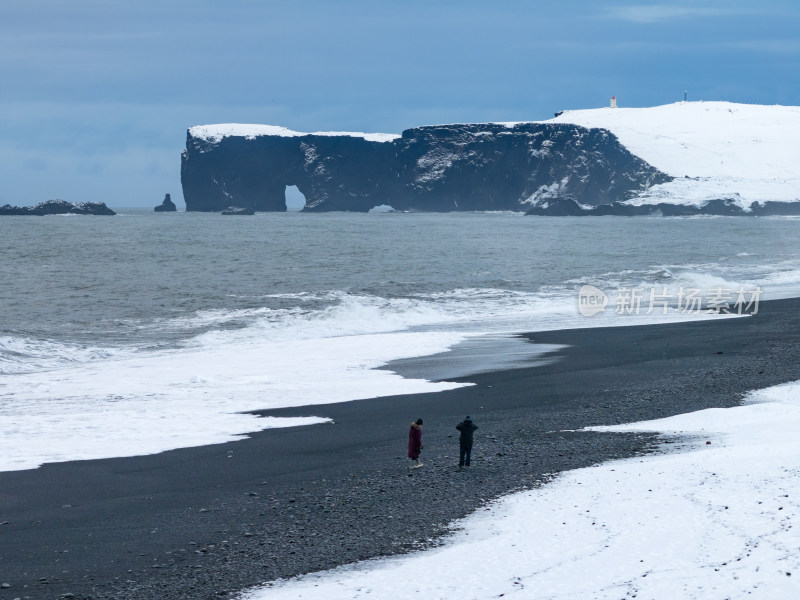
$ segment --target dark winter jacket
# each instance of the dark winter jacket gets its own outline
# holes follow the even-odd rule
[[[459,441],[461,446],[465,448],[472,448],[473,442],[473,432],[479,427],[471,421],[462,421],[455,427],[461,432]]]
[[[420,452],[422,448],[421,437],[421,425],[419,425],[415,422],[412,422],[410,427],[408,449],[408,458],[415,459],[419,458]]]

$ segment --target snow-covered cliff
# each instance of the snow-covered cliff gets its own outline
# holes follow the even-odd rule
[[[781,203],[800,202],[800,107],[744,105],[726,102],[685,102],[648,108],[608,108],[567,111],[548,121],[532,122],[436,125],[405,130],[402,135],[349,132],[300,133],[276,126],[228,124],[190,127],[182,162],[182,179],[187,210],[219,211],[234,205],[261,211],[285,211],[285,188],[294,184],[306,196],[306,211],[346,210],[365,211],[379,205],[390,205],[397,210],[436,211],[469,210],[512,210],[546,214],[584,214],[584,209],[603,207],[585,214],[647,214],[650,209],[667,214],[694,214],[708,210],[715,214],[771,214],[788,210]],[[751,210],[755,201],[767,207],[760,212]],[[673,213],[671,205],[685,207]]]
[[[182,181],[187,210],[219,211],[233,205],[261,211],[285,211],[285,188],[294,185],[306,196],[306,211],[365,211],[382,204],[404,211],[505,210],[522,211],[548,198],[568,198],[585,205],[605,204],[634,196],[670,178],[627,151],[609,131],[559,123],[525,123],[513,125],[495,124],[462,124],[431,126],[406,130],[402,135],[323,132],[305,134],[278,127],[234,124],[190,127],[182,162]]]

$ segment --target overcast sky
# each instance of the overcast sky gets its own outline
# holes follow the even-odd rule
[[[301,131],[344,130],[393,133],[424,124],[547,119],[557,110],[605,106],[614,94],[621,106],[653,106],[682,100],[685,89],[690,100],[725,100],[744,103],[800,105],[800,4],[797,0],[642,2],[583,0],[518,1],[426,0],[286,0],[136,0],[0,0],[0,204],[31,204],[57,197],[73,201],[103,201],[113,207],[156,205],[169,191],[181,210],[180,157],[189,125],[228,122],[277,124]]]

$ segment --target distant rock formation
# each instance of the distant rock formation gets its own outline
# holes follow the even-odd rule
[[[172,201],[169,193],[167,193],[161,205],[156,206],[154,209],[155,212],[177,212],[177,206]]]
[[[242,207],[230,206],[221,212],[222,215],[254,215],[255,212],[253,208],[249,207]]]
[[[524,211],[548,199],[565,198],[581,204],[596,205],[622,201],[649,187],[672,179],[627,151],[610,131],[567,124],[520,123],[506,124],[489,123],[430,126],[405,130],[402,135],[379,138],[377,134],[303,134],[279,128],[227,131],[221,126],[192,127],[187,133],[187,145],[182,157],[181,179],[187,211],[221,211],[232,205],[263,211],[285,211],[285,187],[295,184],[306,199],[305,211],[366,211],[383,204],[400,211]]]
[[[750,208],[754,215],[759,216],[800,216],[800,201],[790,202],[767,201],[763,203],[753,202]]]
[[[114,211],[107,207],[105,203],[97,202],[82,202],[72,203],[62,200],[56,199],[47,201],[30,207],[19,207],[7,205],[0,207],[0,216],[5,215],[14,215],[21,216],[30,215],[39,216],[68,214],[112,216],[116,214]]]
[[[634,205],[617,202],[595,206],[582,206],[569,198],[561,198],[540,204],[530,209],[526,214],[544,216],[695,216],[700,215],[723,216],[800,216],[800,202],[776,202],[772,201],[763,203],[753,202],[747,210],[741,207],[740,203],[730,198],[712,200],[702,205],[690,205],[665,203]]]

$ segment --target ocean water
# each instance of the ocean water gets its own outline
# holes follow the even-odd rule
[[[436,391],[469,384],[447,380],[468,373],[546,361],[552,348],[523,342],[513,336],[517,332],[717,317],[680,306],[685,291],[694,289],[706,304],[726,290],[733,313],[737,292],[751,302],[800,295],[800,220],[789,218],[533,218],[511,213],[405,214],[270,214],[225,218],[217,214],[169,213],[121,209],[118,217],[11,217],[0,220],[0,470],[35,468],[45,462],[153,453],[174,448],[234,440],[259,429],[322,422],[326,415],[313,419],[262,419],[244,412],[266,408],[320,404],[404,393]],[[579,311],[578,292],[586,284],[608,295],[606,310],[587,317]],[[636,290],[641,302],[635,306],[624,290]]]

